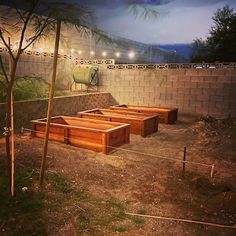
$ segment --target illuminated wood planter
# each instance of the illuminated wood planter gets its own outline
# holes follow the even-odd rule
[[[121,123],[110,122],[99,120],[83,119],[74,117],[64,116],[59,116],[55,117],[52,117],[50,127],[49,140],[61,142],[82,148],[92,150],[98,152],[102,152],[107,155],[112,149],[112,147],[117,147],[129,142],[130,130],[130,125]],[[33,128],[31,135],[34,137],[44,138],[45,135],[46,119],[39,119],[31,121]]]
[[[167,108],[147,106],[128,105],[122,104],[124,105],[120,105],[112,106],[111,109],[118,110],[127,111],[131,111],[149,114],[158,114],[159,116],[159,122],[162,123],[168,124],[172,124],[176,122],[178,117],[178,109],[176,108]]]
[[[77,113],[78,117],[82,118],[86,118],[99,120],[103,120],[115,122],[126,123],[130,124],[130,133],[140,135],[144,137],[148,135],[158,131],[158,122],[159,118],[157,114],[153,115],[148,114],[144,114],[136,112],[127,111],[123,111],[108,109],[91,109],[93,110],[89,110]]]

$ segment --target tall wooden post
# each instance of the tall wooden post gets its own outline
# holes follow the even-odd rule
[[[15,166],[15,148],[14,131],[14,102],[13,89],[12,87],[11,96],[11,110],[10,112],[11,116],[10,120],[11,118],[11,169],[10,174],[11,188],[10,190],[12,198],[15,194],[14,188],[14,184]],[[11,77],[12,69],[12,59],[13,58],[9,57],[9,78]],[[11,47],[10,43],[10,38],[8,38],[9,49]]]
[[[48,143],[50,126],[51,118],[53,107],[53,100],[55,85],[56,75],[57,71],[57,67],[58,55],[60,38],[61,22],[60,20],[57,20],[56,37],[54,50],[53,67],[53,71],[50,89],[49,99],[48,104],[47,117],[47,121],[46,126],[44,143],[43,152],[41,163],[40,174],[40,187],[44,186],[43,185],[45,169],[46,159],[48,147]]]
[[[14,130],[14,99],[13,92],[12,90],[11,97],[11,192],[12,198],[15,194],[14,187],[15,183],[14,185],[15,171],[15,147]]]

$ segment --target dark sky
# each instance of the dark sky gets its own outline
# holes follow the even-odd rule
[[[87,4],[95,11],[97,18],[96,24],[102,29],[113,34],[146,43],[158,44],[179,43],[190,43],[197,37],[205,38],[212,24],[212,17],[215,11],[227,4],[236,10],[236,0],[112,0],[108,1],[98,0],[97,1],[93,0],[70,0],[72,1]],[[149,8],[155,10],[160,13],[158,19],[145,19],[141,17],[135,17],[128,5],[130,4],[138,4]]]
[[[191,43],[196,37],[206,38],[207,35],[210,28],[213,24],[212,17],[214,13],[217,9],[221,8],[227,4],[236,10],[236,0],[47,0],[50,1],[64,1],[72,3],[77,3],[85,5],[93,10],[96,16],[95,20],[97,27],[109,33],[144,43],[157,44]],[[145,19],[142,17],[136,17],[130,7],[131,4],[136,4],[140,13],[144,7],[158,12],[158,18]],[[3,2],[9,2],[11,1],[4,0]]]

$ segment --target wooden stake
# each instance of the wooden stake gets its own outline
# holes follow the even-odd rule
[[[186,147],[184,147],[184,151],[183,160],[183,164],[182,175],[183,179],[185,177],[185,173],[186,161]]]
[[[53,67],[53,71],[50,89],[49,99],[48,104],[47,117],[47,121],[46,126],[44,143],[43,152],[41,163],[40,174],[40,187],[44,186],[43,185],[45,169],[46,160],[48,147],[49,132],[50,126],[51,118],[53,107],[53,100],[55,85],[56,76],[57,68],[58,54],[60,38],[61,22],[62,21],[58,20],[57,21],[56,37],[54,50]]]
[[[14,131],[14,101],[13,90],[12,88],[11,95],[11,196],[13,197],[15,194],[14,188],[14,184],[15,166],[15,148]],[[10,56],[9,58],[9,78],[10,78],[12,67],[12,60]],[[8,38],[8,43],[10,48],[10,38]]]
[[[214,172],[215,164],[212,164],[211,169],[211,179],[213,176]]]

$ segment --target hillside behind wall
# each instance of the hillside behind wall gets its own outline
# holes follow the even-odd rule
[[[190,69],[147,69],[143,68],[139,65],[117,65],[115,66],[107,66],[111,69],[104,68],[100,68],[100,87],[101,91],[110,92],[116,101],[121,104],[132,104],[152,106],[173,107],[178,107],[180,112],[185,113],[208,115],[219,117],[228,117],[229,113],[236,118],[236,67],[231,68],[197,69],[198,68]]]

